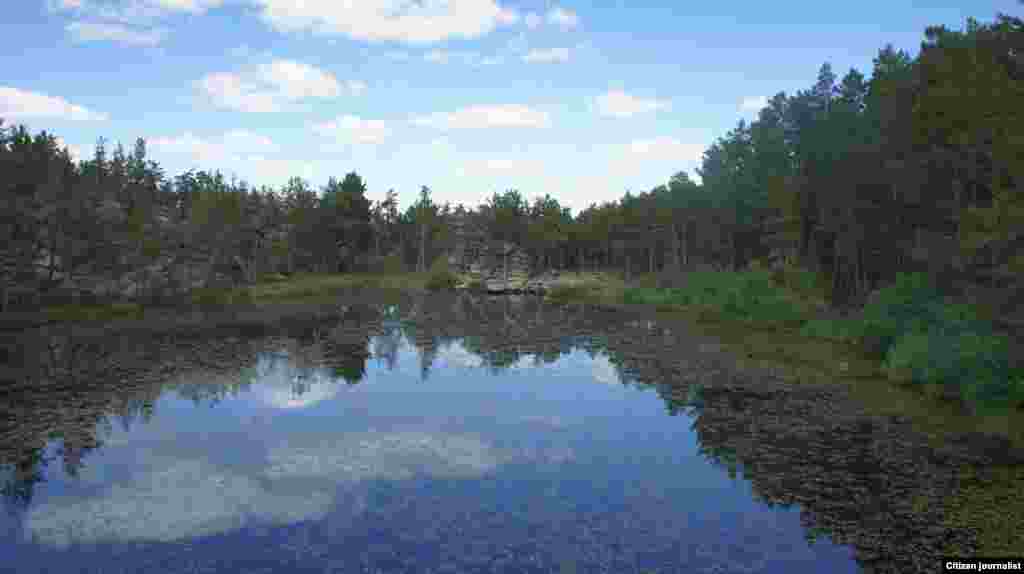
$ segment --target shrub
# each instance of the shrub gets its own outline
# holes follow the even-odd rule
[[[430,290],[434,291],[439,290],[454,289],[458,282],[458,277],[451,271],[446,256],[439,256],[432,264],[428,271],[428,275],[425,287]]]
[[[806,337],[823,339],[845,343],[857,341],[859,339],[861,322],[859,321],[826,319],[813,319],[804,324],[799,333]]]
[[[741,272],[698,271],[689,273],[684,286],[664,289],[638,288],[628,289],[624,294],[624,301],[628,303],[645,303],[660,306],[696,306],[712,310],[734,319],[770,323],[803,322],[803,304],[794,300],[784,291],[773,285],[769,272],[756,270]]]
[[[934,329],[930,331],[915,331],[900,337],[888,352],[883,368],[890,377],[904,380],[912,383],[940,388],[954,388],[965,403],[990,404],[1006,404],[1020,396],[1015,384],[1011,386],[1011,380],[1015,375],[1010,368],[1008,341],[1004,338],[988,334],[965,331]]]

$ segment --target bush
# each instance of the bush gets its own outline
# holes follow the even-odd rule
[[[458,277],[451,271],[446,256],[439,256],[432,264],[428,271],[428,275],[425,287],[431,291],[454,289],[458,283]]]
[[[888,353],[883,368],[890,377],[935,388],[954,388],[965,403],[986,405],[995,404],[1004,405],[1019,402],[1019,383],[1010,384],[1019,375],[1010,369],[1008,341],[1004,338],[991,335],[964,331],[934,329],[928,332],[917,331],[906,334],[897,340]]]
[[[802,322],[804,314],[803,304],[795,300],[783,290],[774,285],[768,272],[757,270],[741,272],[696,271],[688,274],[684,286],[664,289],[636,288],[625,290],[624,299],[625,303],[643,303],[666,307],[674,306],[694,306],[704,308],[738,320],[768,323],[783,323]]]
[[[782,287],[799,294],[823,297],[828,293],[829,289],[826,278],[822,275],[795,265],[788,264],[782,268],[771,271],[769,275],[772,283],[777,286]]]

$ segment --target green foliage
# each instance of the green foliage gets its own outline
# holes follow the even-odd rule
[[[957,389],[960,397],[965,403],[985,405],[1007,405],[1012,398],[1019,400],[1019,383],[1010,384],[1011,378],[1020,375],[1010,371],[1008,343],[1005,338],[974,332],[933,328],[929,330],[915,330],[905,334],[896,341],[888,352],[883,368],[890,377],[904,380],[916,384]]]
[[[433,291],[454,289],[458,282],[458,277],[451,271],[446,256],[440,256],[432,263],[428,272],[428,277],[425,285],[427,289]]]
[[[771,281],[775,284],[803,296],[823,299],[827,296],[828,286],[827,280],[822,274],[809,270],[801,268],[791,264],[787,264],[783,267],[770,272]]]
[[[1018,404],[1021,399],[1021,374],[1012,372],[1009,343],[1005,337],[997,336],[989,323],[981,319],[971,306],[946,301],[926,274],[900,274],[894,284],[879,291],[857,317],[849,320],[811,320],[801,330],[801,335],[844,342],[855,342],[869,355],[882,361],[883,370],[891,379],[924,386],[930,389],[953,389],[965,403],[984,405]]]
[[[699,308],[737,320],[780,325],[804,323],[807,313],[806,304],[772,283],[769,273],[764,271],[726,272],[705,271],[688,273],[685,286],[665,289],[641,287],[627,289],[623,295],[625,303],[644,303],[670,308],[674,306]]]

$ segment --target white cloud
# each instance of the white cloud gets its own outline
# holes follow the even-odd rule
[[[338,96],[341,91],[341,87],[337,79],[331,74],[310,65],[290,60],[278,59],[258,66],[259,72],[266,84],[277,89],[283,97],[289,100],[298,100],[306,98],[333,98]]]
[[[499,24],[506,25],[512,25],[519,21],[520,17],[519,13],[515,9],[509,8],[502,8],[499,12],[496,19]]]
[[[351,95],[360,95],[366,88],[366,84],[360,81],[349,81],[342,85],[333,74],[304,63],[281,59],[274,59],[237,73],[221,72],[208,74],[197,82],[196,87],[214,106],[238,111],[259,113],[280,111],[285,105],[302,100],[314,98],[328,99],[337,97],[344,91]]]
[[[662,110],[669,110],[671,106],[670,102],[663,100],[639,98],[628,94],[620,90],[612,90],[600,96],[596,100],[597,112],[604,116],[620,118],[630,117],[634,115]]]
[[[439,50],[432,50],[424,54],[425,61],[436,63],[448,63],[449,59],[449,54],[447,51]]]
[[[486,57],[476,52],[468,51],[451,51],[434,49],[424,53],[424,60],[433,63],[446,64],[454,60],[460,61],[467,66],[478,67],[498,64],[501,60],[495,57]]]
[[[0,116],[9,119],[34,117],[67,119],[77,121],[103,121],[108,119],[107,114],[93,111],[81,106],[73,104],[62,98],[16,89],[18,88],[0,86]]]
[[[147,150],[154,159],[164,166],[168,173],[180,173],[190,169],[220,170],[227,175],[234,174],[254,185],[280,186],[293,176],[301,177],[309,181],[315,181],[323,173],[327,173],[329,166],[315,160],[283,158],[278,155],[285,149],[269,138],[246,130],[234,130],[218,135],[202,136],[187,132],[178,135],[147,138]]]
[[[179,13],[202,14],[223,4],[225,0],[119,0],[109,1],[89,0],[49,0],[47,4],[51,12],[72,12],[74,20],[64,27],[66,31],[76,42],[109,41],[130,45],[142,45],[153,46],[159,44],[167,35],[167,29],[154,25],[157,21]]]
[[[485,105],[471,106],[447,113],[434,113],[429,115],[416,117],[411,120],[414,125],[444,130],[477,129],[500,127],[523,127],[534,128],[549,127],[550,119],[546,112],[533,109],[527,106],[518,104],[507,104],[505,105]]]
[[[552,48],[544,50],[531,50],[522,57],[524,61],[530,63],[561,63],[568,62],[570,54],[568,48]]]
[[[481,367],[484,363],[481,357],[468,351],[461,343],[456,343],[439,349],[436,359],[441,360],[447,366],[451,367],[474,368]]]
[[[203,138],[187,132],[177,136],[152,138],[147,140],[147,150],[159,154],[172,155],[185,160],[191,164],[210,165],[231,160],[242,160],[246,155],[255,154],[274,153],[280,150],[279,146],[267,137],[244,130],[232,130],[214,138]]]
[[[82,16],[125,22],[154,19],[177,13],[201,14],[225,4],[225,0],[51,0],[47,3],[50,11],[73,11]]]
[[[215,8],[223,4],[225,0],[150,0],[150,2],[170,11],[182,11],[192,13],[203,13],[210,9]]]
[[[279,104],[273,92],[260,92],[254,84],[245,82],[240,75],[231,73],[213,73],[205,76],[200,80],[197,86],[210,100],[217,107],[247,112],[273,112],[279,110]]]
[[[392,130],[387,121],[363,119],[350,115],[344,115],[330,121],[314,125],[311,129],[317,134],[335,139],[340,143],[377,144],[382,142],[392,135]]]
[[[578,18],[575,12],[558,7],[553,7],[547,14],[547,18],[549,23],[557,25],[564,31],[572,30],[578,26]]]
[[[65,26],[66,31],[76,42],[105,41],[110,41],[127,45],[135,45],[154,46],[158,44],[165,38],[167,33],[166,29],[156,28],[141,30],[135,30],[118,23],[111,23],[84,21],[74,21]]]
[[[69,144],[62,138],[59,136],[55,138],[59,149],[67,148],[72,161],[79,162],[85,157],[83,147],[76,144]]]
[[[357,80],[350,80],[345,82],[346,89],[351,95],[355,96],[359,96],[363,94],[368,88],[367,83]]]
[[[468,159],[459,163],[455,170],[455,176],[459,178],[471,178],[485,183],[485,187],[492,185],[506,185],[513,178],[538,178],[544,176],[544,163],[540,160],[518,157],[502,157],[500,158]]]
[[[740,105],[740,109],[744,111],[759,111],[768,104],[768,98],[765,96],[748,96],[743,99]]]
[[[594,358],[591,362],[591,373],[594,380],[601,383],[611,385],[621,385],[621,380],[618,372],[613,364],[609,361],[608,357],[602,354]]]
[[[706,146],[704,144],[686,143],[672,137],[657,137],[650,139],[642,139],[634,140],[628,144],[627,149],[631,154],[647,159],[686,162],[699,161]]]
[[[542,20],[538,14],[534,12],[530,12],[525,15],[524,20],[525,25],[530,29],[536,29],[541,24]]]
[[[148,463],[160,465],[158,471],[143,467],[127,482],[89,496],[65,496],[33,507],[26,515],[24,527],[28,534],[42,543],[60,548],[79,543],[142,541],[175,541],[230,531],[245,516],[276,524],[290,524],[298,521],[322,519],[333,504],[333,498],[324,491],[303,492],[295,489],[269,488],[261,477],[229,472],[201,460],[175,460],[165,457],[152,456]]]
[[[302,3],[291,0],[254,0],[260,6],[262,19],[280,32],[296,32],[308,30],[316,34],[327,35],[338,34],[365,41],[392,41],[410,43],[431,43],[457,37],[468,39],[479,38],[493,31],[497,26],[512,24],[519,19],[518,13],[491,0],[422,1],[418,0],[367,0],[338,2],[331,0],[308,0]]]

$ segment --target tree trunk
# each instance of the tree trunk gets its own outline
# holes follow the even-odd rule
[[[649,273],[655,273],[655,249],[653,245],[648,248],[649,250]]]
[[[420,241],[419,258],[418,269],[422,272],[426,270],[426,233],[427,227],[425,223],[421,224],[420,235]]]

